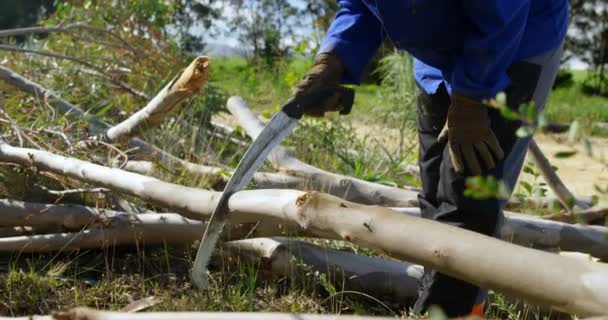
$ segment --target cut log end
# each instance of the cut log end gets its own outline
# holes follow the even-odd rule
[[[171,90],[184,90],[192,94],[198,92],[207,81],[209,79],[210,67],[210,59],[206,56],[199,56],[187,67],[175,81],[171,86]]]

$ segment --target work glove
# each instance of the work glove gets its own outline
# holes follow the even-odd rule
[[[504,158],[504,153],[494,133],[491,128],[488,107],[482,103],[468,98],[455,92],[451,97],[451,103],[448,109],[447,122],[439,137],[439,142],[448,143],[449,152],[454,169],[457,174],[465,174],[466,168],[471,175],[480,175],[483,169],[488,170],[494,168],[497,162]]]
[[[319,93],[320,91],[339,86],[344,71],[344,67],[341,61],[333,54],[322,53],[317,56],[312,67],[304,77],[297,84],[294,91],[294,96],[299,97]],[[322,103],[309,108],[303,112],[306,115],[316,117],[323,117],[325,112],[334,111],[340,111],[340,94],[337,93],[324,99]]]

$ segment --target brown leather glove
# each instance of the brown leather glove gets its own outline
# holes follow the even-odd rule
[[[439,141],[447,142],[454,170],[459,174],[464,174],[466,169],[473,175],[480,175],[483,169],[487,170],[495,167],[497,161],[504,159],[504,153],[494,133],[491,129],[487,106],[480,102],[468,98],[458,93],[453,93],[451,97],[451,104],[448,110],[447,123],[439,137]]]
[[[321,90],[333,87],[339,85],[344,71],[344,67],[342,63],[335,55],[324,53],[317,56],[312,67],[304,77],[298,82],[294,91],[294,96],[304,96],[310,94],[319,92]],[[339,105],[340,96],[337,94],[327,98],[317,107],[305,111],[304,114],[315,117],[323,117],[325,112],[340,110]]]

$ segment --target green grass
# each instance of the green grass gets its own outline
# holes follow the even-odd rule
[[[550,121],[561,123],[569,123],[578,120],[582,125],[582,127],[587,134],[600,133],[591,130],[593,123],[608,121],[608,98],[600,96],[589,95],[583,92],[583,84],[587,76],[587,72],[579,70],[572,71],[574,83],[568,87],[557,88],[551,92],[545,110],[545,114]]]
[[[25,255],[4,259],[0,266],[5,272],[0,273],[0,316],[22,316],[36,314],[45,314],[77,306],[86,306],[99,309],[117,311],[133,301],[152,296],[159,302],[147,311],[287,312],[300,313],[322,313],[326,314],[363,312],[367,314],[386,315],[403,314],[405,310],[393,309],[374,301],[356,296],[339,296],[342,289],[331,284],[324,278],[316,274],[310,274],[305,277],[281,278],[264,276],[263,268],[258,265],[229,259],[219,254],[215,257],[209,289],[205,291],[196,290],[190,285],[188,273],[194,248],[147,248],[143,251],[111,247],[104,251],[86,251],[78,254],[38,255]]]
[[[214,84],[232,95],[240,95],[250,102],[253,108],[261,112],[264,110],[273,111],[290,96],[292,86],[305,74],[310,62],[301,59],[281,64],[276,72],[272,73],[262,68],[252,68],[248,66],[246,60],[241,58],[215,59],[211,78]],[[582,85],[587,75],[586,71],[574,70],[573,75],[574,84],[569,87],[559,88],[551,92],[545,109],[545,113],[549,120],[561,123],[569,123],[576,120],[582,123],[583,127],[590,128],[590,124],[600,121],[608,121],[608,98],[585,94],[582,90]],[[352,114],[348,118],[352,121],[362,121],[382,124],[395,127],[399,121],[387,120],[387,114],[412,114],[416,112],[410,104],[388,103],[386,97],[391,94],[390,89],[374,84],[364,84],[355,87],[356,91],[355,107]]]

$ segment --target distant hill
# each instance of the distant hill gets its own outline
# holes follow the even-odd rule
[[[242,56],[246,55],[248,51],[243,48],[239,48],[232,46],[220,43],[215,43],[211,42],[206,44],[203,54],[212,56],[231,57],[238,56]]]

